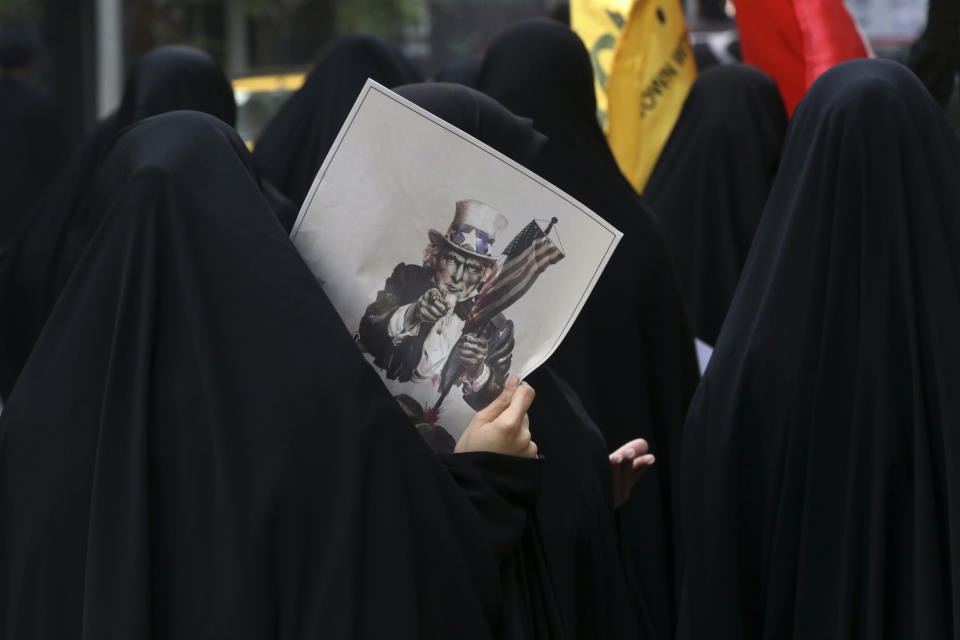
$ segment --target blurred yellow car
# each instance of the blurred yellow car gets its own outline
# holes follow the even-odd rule
[[[288,97],[303,85],[306,75],[304,71],[251,75],[237,78],[231,81],[237,106],[237,129],[248,148],[252,150],[256,139],[266,124],[281,107]]]

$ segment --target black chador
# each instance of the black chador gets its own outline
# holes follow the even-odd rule
[[[372,79],[389,88],[423,80],[422,75],[395,46],[373,36],[357,34],[339,39],[322,60],[311,70],[303,86],[286,101],[278,113],[271,119],[255,142],[254,153],[259,171],[298,207],[302,204],[314,179],[367,79]]]
[[[960,331],[960,141],[923,85],[905,67],[889,61],[865,60],[840,64],[822,75],[799,104],[788,127],[781,164],[712,359],[692,402],[683,442],[683,527],[686,574],[678,637],[682,640],[862,639],[955,638],[960,634],[960,529],[955,524],[960,516],[960,397],[958,393]]]
[[[91,185],[90,207],[99,213],[97,229],[52,312],[0,420],[0,617],[5,637],[29,640],[76,638],[328,638],[333,640],[451,638],[474,640],[563,639],[533,522],[543,461],[479,452],[438,457],[431,453],[360,351],[263,197],[250,154],[232,128],[202,113],[178,112],[144,120],[118,136]]]
[[[622,549],[646,609],[648,632],[655,638],[672,638],[679,584],[678,532],[675,526],[681,432],[687,407],[699,377],[692,336],[673,264],[658,221],[619,170],[597,122],[593,75],[589,54],[577,34],[555,21],[532,20],[507,29],[490,44],[477,87],[519,115],[532,118],[534,126],[549,138],[544,150],[527,166],[618,228],[624,235],[573,326],[550,360],[551,367],[578,393],[588,413],[603,434],[611,451],[634,438],[645,437],[658,460],[620,511]]]

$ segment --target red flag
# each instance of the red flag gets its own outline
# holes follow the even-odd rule
[[[838,63],[855,58],[872,57],[872,53],[854,19],[841,0],[736,0],[736,19],[740,36],[741,49],[744,61],[770,74],[776,82],[790,114],[814,80],[825,71]]]

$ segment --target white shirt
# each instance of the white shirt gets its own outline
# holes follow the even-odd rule
[[[461,337],[465,321],[457,316],[452,307],[449,312],[432,325],[430,332],[424,340],[422,356],[412,375],[413,381],[428,381],[434,384],[438,383],[445,363]],[[399,307],[391,316],[388,325],[388,334],[396,347],[406,337],[419,335],[421,324],[417,323],[408,331],[404,329],[404,320],[407,309],[415,303]],[[472,380],[464,379],[462,383],[464,393],[471,393],[485,385],[492,373],[484,363],[479,374]]]

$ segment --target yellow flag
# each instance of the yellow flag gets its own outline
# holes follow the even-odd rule
[[[571,4],[571,25],[585,42],[593,64],[599,117],[614,155],[621,169],[638,192],[642,191],[678,117],[697,72],[679,0],[574,0]]]

